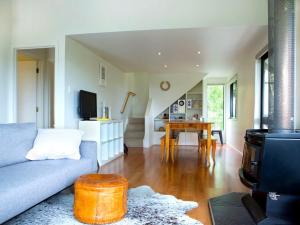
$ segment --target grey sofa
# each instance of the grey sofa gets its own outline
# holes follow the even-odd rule
[[[25,158],[28,151],[32,148],[37,133],[36,124],[28,123],[26,124],[0,124],[0,224],[19,214],[24,211],[73,184],[77,177],[84,174],[97,172],[96,149],[96,143],[83,141],[80,146],[81,160],[71,160],[67,159],[57,160],[29,161]]]

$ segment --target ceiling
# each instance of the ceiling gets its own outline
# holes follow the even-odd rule
[[[74,35],[70,36],[72,39],[76,40],[125,72],[169,73],[206,73],[212,76],[228,76],[235,72],[235,66],[238,60],[236,59],[257,39],[267,34],[267,26],[248,26],[246,27],[231,27],[209,28],[163,30],[139,31]]]

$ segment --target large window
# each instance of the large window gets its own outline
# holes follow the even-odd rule
[[[219,130],[224,130],[224,85],[208,85],[207,88],[207,93],[208,113],[208,121],[210,121],[214,123],[214,129]]]
[[[269,80],[268,61],[268,53],[265,53],[261,58],[261,116],[261,128],[263,129],[267,129],[268,127],[269,107]]]
[[[230,84],[230,118],[234,119],[235,118],[237,117],[237,81],[236,81]]]

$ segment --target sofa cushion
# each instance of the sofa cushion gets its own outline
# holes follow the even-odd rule
[[[30,160],[34,160],[57,159],[69,159],[80,160],[80,151],[79,146],[80,146],[83,133],[81,130],[75,129],[39,129],[36,139],[35,139],[33,148],[27,153],[26,158]]]
[[[20,213],[38,203],[58,192],[73,184],[76,179],[81,175],[88,173],[96,172],[93,166],[92,159],[85,159],[77,160],[63,159],[60,160],[30,161],[0,168],[0,175],[1,179],[0,186],[0,197],[1,201],[0,208],[0,224],[5,221]]]
[[[32,148],[37,132],[36,125],[33,123],[24,123],[22,124],[0,124],[0,167],[13,164],[27,161],[26,156],[27,152]]]

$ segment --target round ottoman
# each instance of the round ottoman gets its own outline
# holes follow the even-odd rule
[[[75,185],[74,213],[75,218],[81,222],[91,224],[101,224],[112,223],[118,221],[123,218],[127,211],[127,197],[128,181],[124,177],[112,174],[90,174],[81,176],[76,180]]]

